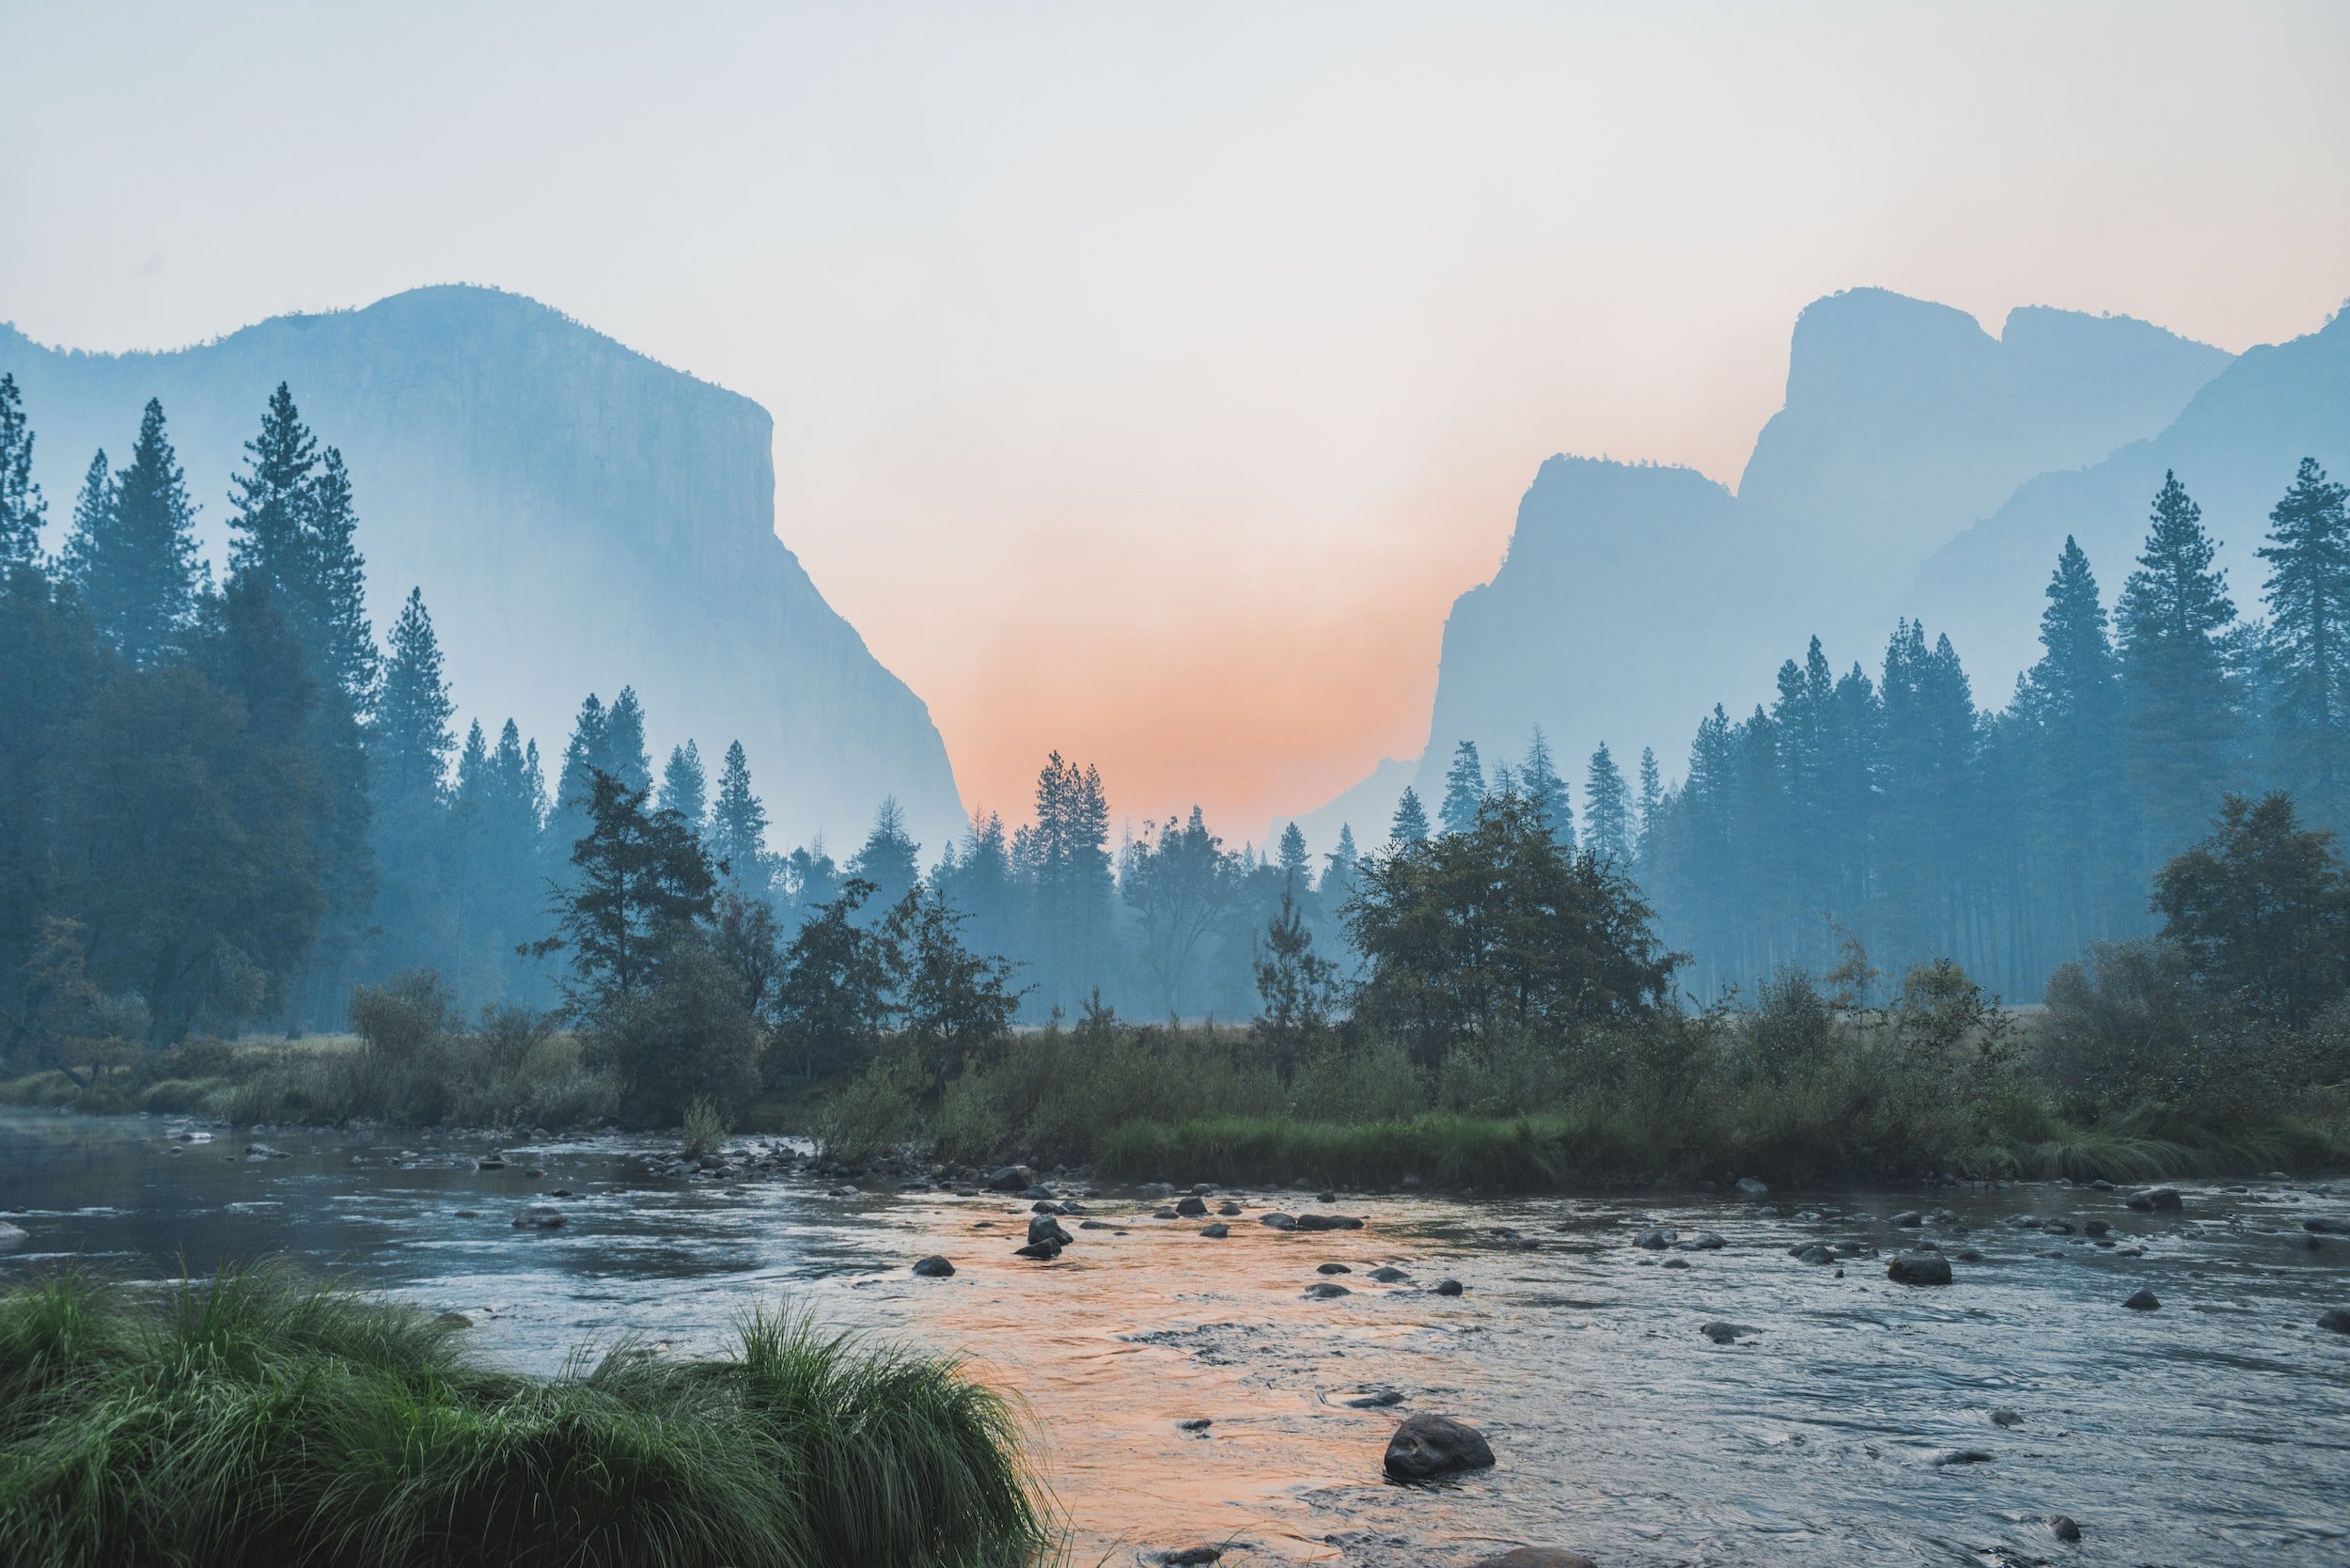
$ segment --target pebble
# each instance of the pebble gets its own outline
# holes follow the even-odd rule
[[[923,1278],[945,1278],[952,1276],[957,1272],[952,1262],[942,1255],[933,1254],[923,1257],[911,1265],[911,1272],[914,1276]]]
[[[1460,1296],[1464,1292],[1465,1288],[1461,1282],[1453,1278],[1446,1278],[1434,1287],[1434,1294],[1444,1296]]]
[[[1352,1294],[1348,1287],[1330,1281],[1317,1281],[1308,1286],[1305,1292],[1307,1297],[1314,1299],[1328,1299]]]

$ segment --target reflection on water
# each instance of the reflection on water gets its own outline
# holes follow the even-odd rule
[[[827,1319],[961,1351],[1028,1402],[1044,1434],[1044,1465],[1083,1563],[1139,1561],[1172,1546],[1224,1544],[1227,1562],[1449,1563],[1520,1543],[1571,1545],[1606,1564],[2317,1562],[2350,1560],[2350,1339],[2313,1326],[2326,1307],[2350,1304],[2350,1235],[2300,1246],[2306,1217],[2350,1224],[2350,1184],[2188,1186],[2183,1214],[2132,1214],[2116,1194],[2038,1185],[1994,1191],[1775,1195],[1781,1218],[1748,1201],[1671,1200],[1483,1201],[1345,1196],[1363,1231],[1276,1232],[1255,1216],[1312,1199],[1246,1192],[1227,1240],[1149,1216],[1156,1203],[1105,1195],[1058,1262],[1013,1259],[1026,1202],[923,1193],[828,1198],[800,1183],[699,1184],[649,1176],[618,1142],[546,1142],[508,1170],[475,1170],[483,1144],[414,1135],[266,1134],[289,1158],[248,1160],[243,1135],[180,1144],[164,1121],[0,1115],[0,1215],[31,1233],[0,1278],[74,1256],[147,1278],[276,1251],[347,1269],[401,1297],[474,1315],[485,1352],[549,1371],[578,1342],[633,1329],[684,1349],[713,1344],[749,1306],[795,1297]],[[1396,1419],[1417,1409],[1454,1414],[1483,1428],[1500,1459],[1496,1469],[1430,1489],[1384,1484],[1380,1450]],[[1893,1286],[1874,1259],[1807,1265],[1788,1249],[1808,1240],[1890,1247],[1917,1234],[1981,1253],[1946,1290]],[[1719,1250],[1648,1250],[1633,1244],[1652,1225],[1721,1236]],[[516,1231],[518,1207],[561,1188],[564,1229]],[[913,1279],[905,1264],[932,1250],[955,1261],[954,1278]],[[1940,1203],[1957,1221],[1908,1231],[1887,1216]],[[2069,1236],[2007,1224],[2024,1212],[2070,1221]],[[2044,1522],[2059,1513],[2080,1521],[2085,1540],[2062,1545]],[[2141,1285],[2162,1299],[2154,1313],[2120,1307]],[[1310,1301],[1304,1287],[1328,1278],[1351,1294]],[[1457,1298],[1428,1289],[1449,1276],[1468,1286]],[[1703,1325],[1745,1330],[1717,1344]]]

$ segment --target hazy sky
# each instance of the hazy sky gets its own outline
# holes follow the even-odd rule
[[[356,305],[428,281],[489,282],[548,301],[642,351],[758,399],[776,416],[779,528],[830,599],[932,705],[968,801],[1017,813],[1047,747],[1101,762],[1121,813],[1167,812],[1198,799],[1235,841],[1422,744],[1444,611],[1497,562],[1519,492],[1555,449],[1687,463],[1731,483],[1781,389],[1790,323],[1813,296],[1876,284],[1999,318],[2023,302],[2135,314],[2232,349],[2312,330],[2350,291],[2350,6],[121,6],[0,0],[0,314],[42,340],[86,348],[172,347],[284,311]]]

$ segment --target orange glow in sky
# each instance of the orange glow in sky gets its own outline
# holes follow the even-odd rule
[[[2350,8],[2332,4],[1226,6],[481,7],[435,1],[385,9],[7,8],[0,59],[44,61],[0,90],[0,314],[41,340],[94,348],[176,346],[286,310],[354,305],[429,281],[484,281],[546,301],[650,355],[756,398],[776,415],[779,531],[879,656],[931,703],[967,803],[1019,816],[1048,748],[1101,765],[1119,813],[1136,823],[1198,804],[1235,844],[1423,744],[1444,613],[1499,562],[1519,493],[1554,450],[1688,463],[1730,483],[1778,399],[1794,315],[1819,294],[1873,284],[1970,309],[1993,328],[2019,303],[2132,314],[2232,350],[2312,330],[2350,293]]]

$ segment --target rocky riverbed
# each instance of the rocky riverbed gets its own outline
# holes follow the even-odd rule
[[[1468,1564],[1522,1547],[1578,1551],[1601,1564],[2316,1562],[2350,1559],[2342,1496],[2350,1462],[2350,1181],[2191,1183],[2150,1194],[2051,1184],[1504,1200],[1302,1191],[1017,1187],[1006,1172],[907,1192],[807,1171],[787,1146],[747,1145],[691,1171],[650,1144],[194,1128],[154,1120],[8,1114],[0,1125],[0,1278],[76,1257],[147,1277],[277,1251],[470,1319],[487,1354],[548,1371],[578,1341],[634,1330],[682,1348],[713,1345],[735,1313],[789,1296],[834,1323],[956,1349],[1028,1402],[1076,1562]],[[1409,1454],[1490,1451],[1493,1461],[1393,1480],[1399,1427],[1414,1417],[1453,1417],[1476,1442],[1422,1421]]]

